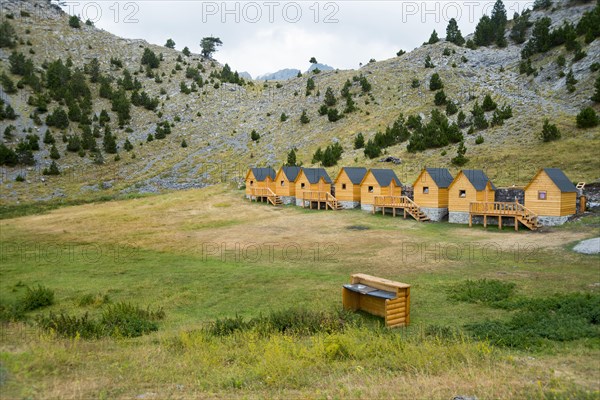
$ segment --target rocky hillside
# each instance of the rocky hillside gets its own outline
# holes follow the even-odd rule
[[[436,91],[429,90],[431,75],[438,73],[447,99],[458,107],[448,118],[451,125],[462,111],[467,117],[460,127],[466,149],[467,168],[484,168],[498,185],[524,185],[539,166],[561,166],[574,181],[598,180],[600,128],[578,129],[575,116],[585,107],[600,108],[592,100],[600,59],[600,39],[577,37],[585,56],[577,57],[562,44],[530,56],[531,65],[524,64],[521,53],[536,26],[532,24],[545,16],[551,19],[550,31],[569,21],[576,24],[586,12],[592,12],[598,3],[567,0],[555,1],[552,9],[531,11],[524,43],[517,44],[508,37],[515,21],[509,21],[505,32],[507,47],[460,47],[443,40],[388,60],[366,64],[360,70],[311,72],[286,81],[229,83],[220,62],[135,40],[126,40],[81,22],[79,28],[69,25],[69,16],[45,0],[2,1],[1,19],[15,29],[15,46],[0,46],[0,71],[16,85],[10,94],[3,79],[2,97],[5,109],[10,104],[17,117],[0,121],[2,133],[11,125],[15,127],[1,139],[6,149],[16,149],[27,136],[38,135],[39,150],[32,150],[35,165],[2,166],[0,203],[6,204],[45,200],[59,197],[82,198],[203,186],[223,180],[240,181],[248,166],[282,165],[291,149],[296,149],[298,161],[310,166],[315,149],[339,142],[344,150],[338,164],[394,168],[403,182],[411,183],[423,166],[447,166],[459,170],[450,162],[457,154],[458,141],[421,151],[407,152],[407,141],[393,143],[374,159],[366,158],[363,149],[354,150],[354,138],[361,132],[367,141],[403,116],[419,117],[427,124],[435,108],[445,115],[446,105],[435,106]],[[65,128],[47,127],[47,116],[59,108],[68,109],[65,99],[48,98],[46,111],[40,112],[35,99],[47,93],[44,87],[48,64],[60,58],[72,71],[83,70],[91,101],[89,128],[94,130],[97,149],[67,150],[71,139],[84,133],[86,122],[72,122]],[[127,97],[144,92],[150,100],[159,99],[155,107],[131,106],[130,120],[119,122],[110,100],[100,96],[102,79],[117,93],[127,69],[138,88],[124,91]],[[476,104],[481,105],[488,94],[499,107],[511,107],[513,116],[487,128],[472,129],[471,112]],[[13,51],[31,59],[41,86],[36,89],[10,70]],[[337,103],[328,108],[336,108],[342,118],[333,122],[318,112],[326,100],[327,88],[331,88]],[[538,137],[546,118],[561,131],[561,139],[545,143]],[[107,111],[109,132],[116,141],[117,153],[104,151],[105,128],[100,126],[102,109]],[[52,133],[59,158],[54,161],[61,175],[43,175],[50,169],[52,144],[42,141],[48,129]],[[150,70],[142,62],[146,49],[162,57],[158,67]],[[101,80],[93,82],[88,70],[94,59],[98,60]],[[167,124],[171,130],[163,139],[147,140],[155,135]],[[344,114],[347,98],[351,98],[355,110]],[[379,161],[388,155],[401,164],[389,164]],[[494,110],[483,113],[488,123],[493,120]],[[307,94],[307,80],[312,79],[316,87]],[[567,85],[570,70],[577,83]],[[300,122],[304,111],[310,122]],[[433,68],[424,67],[428,57]],[[347,80],[346,95],[340,94]]]

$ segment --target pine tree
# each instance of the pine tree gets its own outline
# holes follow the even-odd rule
[[[437,91],[434,98],[434,104],[438,106],[445,105],[447,101],[447,98],[443,89],[438,91]]]
[[[310,121],[309,117],[307,115],[306,110],[303,110],[303,111],[300,118],[300,122],[303,124],[308,124]]]
[[[123,146],[124,146],[124,149],[128,152],[132,150],[133,148],[133,146],[127,137],[126,139]]]
[[[444,87],[441,79],[438,73],[434,73],[431,77],[429,87],[431,91],[435,91],[443,88]]]
[[[44,135],[44,137],[43,142],[46,144],[53,144],[55,143],[55,139],[49,129],[47,129]]]
[[[170,37],[166,42],[165,47],[172,49],[174,49],[176,44]]]
[[[306,88],[306,96],[309,96],[313,89],[314,90],[315,88],[315,83],[313,79],[314,78],[308,78]]]
[[[313,155],[312,162],[312,164],[317,164],[321,162],[323,158],[323,152],[321,148],[319,147]]]
[[[362,133],[358,133],[354,141],[354,148],[357,149],[363,148],[365,145],[364,137]]]
[[[474,35],[474,44],[478,46],[488,46],[495,41],[495,28],[489,16],[483,15],[480,19],[476,27]]]
[[[507,22],[507,12],[502,0],[497,0],[492,11],[491,18],[491,22],[494,28],[494,33],[495,43],[500,47],[506,47],[506,40],[504,36]]]
[[[188,146],[187,142],[186,142],[184,138],[181,143],[181,147],[183,148],[187,148]]]
[[[467,150],[465,144],[464,146],[464,141],[461,141],[457,149],[457,156],[451,159],[452,164],[458,166],[462,166],[466,164],[469,160],[465,156]]]
[[[578,82],[578,81],[574,76],[572,69],[570,69],[566,76],[566,83],[567,89],[569,92],[573,92],[576,90],[575,86]]]
[[[595,82],[595,92],[591,99],[592,100],[595,102],[600,103],[600,76],[598,76]]]
[[[49,168],[45,168],[43,171],[43,174],[46,175],[60,175],[60,171],[55,161],[53,160],[50,165]]]
[[[116,139],[115,137],[108,128],[108,125],[105,130],[103,141],[103,147],[105,152],[109,154],[116,154],[117,152],[117,148]]]
[[[11,78],[10,78],[4,71],[0,77],[0,83],[2,84],[4,92],[9,93],[7,94],[12,94],[17,92],[17,90]]]
[[[446,31],[446,41],[453,43],[458,46],[462,46],[465,42],[465,40],[462,35],[455,18],[451,18],[448,24]]]
[[[55,145],[53,144],[50,150],[50,151],[49,155],[51,159],[55,160],[60,159],[60,155]]]
[[[593,108],[589,107],[586,107],[577,115],[576,120],[578,128],[588,128],[597,126],[600,122],[600,119]]]
[[[329,106],[327,107],[332,107],[336,105],[337,103],[337,99],[336,99],[332,88],[330,87],[329,86],[326,90],[324,101],[325,105]]]
[[[191,52],[187,46],[182,50],[182,52],[183,54],[188,57],[191,55]]]
[[[439,42],[439,38],[437,33],[435,29],[434,29],[428,41],[428,44],[434,44],[438,42]]]
[[[488,111],[492,111],[496,109],[497,108],[497,104],[493,101],[490,95],[491,94],[486,94],[486,95],[482,104],[482,107],[483,111],[487,112]]]
[[[287,161],[285,165],[286,166],[297,166],[297,158],[295,149],[292,148],[289,152],[287,156]]]
[[[548,119],[545,119],[543,127],[540,135],[541,139],[545,142],[547,142],[560,139],[561,135],[561,134],[558,128],[554,124],[550,124]]]

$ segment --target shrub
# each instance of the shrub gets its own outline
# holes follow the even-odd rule
[[[257,130],[252,130],[252,131],[250,136],[252,141],[258,141],[260,138],[260,134],[255,131]]]
[[[306,110],[303,110],[303,111],[300,118],[300,122],[303,124],[307,124],[311,121],[310,120],[306,112]]]
[[[438,73],[434,73],[431,77],[429,87],[431,91],[435,91],[443,88],[444,87],[441,79]]]
[[[457,150],[457,155],[453,158],[451,159],[451,163],[456,166],[462,166],[466,164],[469,160],[465,155],[466,151],[467,151],[466,146],[465,146],[463,141],[461,141]]]
[[[492,111],[496,109],[497,108],[497,104],[494,102],[489,94],[488,93],[485,97],[483,102],[482,105],[483,110],[487,112],[488,111]]]
[[[550,124],[548,119],[545,119],[543,127],[540,136],[543,141],[547,142],[560,139],[561,135],[561,134],[558,128],[554,124]]]
[[[164,311],[160,309],[152,311],[148,308],[145,310],[127,303],[120,302],[113,305],[109,305],[102,314],[100,322],[107,335],[121,337],[137,337],[150,332],[158,330],[157,320],[164,319],[165,315]]]
[[[364,137],[362,133],[357,133],[359,134],[355,137],[354,144],[354,149],[357,149],[364,148],[365,144]]]
[[[447,102],[447,98],[443,89],[438,91],[437,91],[434,97],[434,104],[438,106],[441,106],[446,104]]]
[[[71,16],[69,19],[69,26],[73,28],[80,28],[81,26],[79,18],[76,16]]]
[[[576,120],[578,128],[588,128],[597,126],[600,122],[600,120],[594,109],[590,107],[586,107],[577,115]]]
[[[86,339],[95,339],[104,336],[101,326],[95,321],[89,318],[88,312],[81,317],[71,316],[63,312],[59,314],[51,313],[47,316],[38,316],[36,320],[38,327],[46,331],[51,331],[62,337],[70,337],[68,338],[80,337]]]
[[[599,333],[598,325],[600,321],[600,295],[585,293],[571,293],[536,299],[525,298],[497,303],[503,308],[515,310],[508,322],[495,320],[472,324],[466,326],[476,338],[488,340],[493,345],[518,348],[534,348],[542,346],[550,341],[570,341],[582,338],[597,337]]]
[[[480,135],[478,135],[475,141],[475,144],[478,145],[484,143],[484,138]]]
[[[54,304],[54,291],[48,288],[41,285],[36,286],[38,287],[33,288],[27,287],[25,296],[22,301],[22,307],[24,311],[30,311],[34,310]]]
[[[339,111],[335,108],[330,108],[327,113],[328,119],[330,122],[335,122],[339,120],[343,117],[343,115],[339,113]]]
[[[513,295],[516,287],[514,283],[491,279],[481,279],[475,281],[471,280],[467,280],[455,285],[448,290],[449,298],[453,300],[471,303],[478,303],[490,305],[509,298]]]
[[[381,155],[381,148],[375,144],[373,140],[369,139],[364,149],[364,153],[367,158],[372,159],[377,157]]]

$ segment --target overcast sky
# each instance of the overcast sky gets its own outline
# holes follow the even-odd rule
[[[285,68],[308,69],[310,58],[314,56],[320,62],[342,69],[355,69],[372,58],[379,60],[392,58],[399,49],[412,50],[427,40],[434,28],[443,37],[449,19],[455,17],[464,36],[472,32],[481,15],[490,13],[494,1],[267,1],[205,1],[185,0],[177,1],[159,0],[129,1],[97,0],[93,1],[66,1],[63,10],[80,16],[84,20],[88,18],[98,27],[124,38],[141,38],[158,45],[164,45],[168,38],[173,38],[179,51],[187,45],[193,53],[200,53],[199,43],[202,37],[213,35],[222,39],[223,45],[214,56],[220,63],[228,63],[235,70],[249,72],[253,77]],[[513,14],[532,6],[533,1],[506,1],[505,5],[510,20]]]

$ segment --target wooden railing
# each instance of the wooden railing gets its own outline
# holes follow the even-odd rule
[[[377,195],[379,196],[374,196],[374,207],[385,207],[408,208],[418,208],[418,205],[416,203],[406,196]]]
[[[276,196],[276,194],[269,188],[252,188],[251,191],[253,196],[260,197],[267,197]]]
[[[338,200],[332,195],[328,192],[314,191],[304,191],[302,195],[302,200],[303,208],[306,201],[310,202],[312,209],[312,202],[325,203],[325,209],[330,208],[335,210],[339,208],[338,205]]]
[[[469,211],[471,215],[475,215],[506,216],[517,217],[530,228],[537,226],[537,221],[538,217],[537,214],[518,202],[471,202],[469,206]]]

